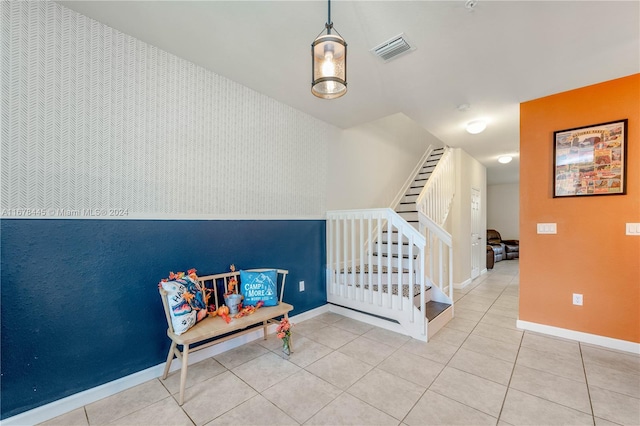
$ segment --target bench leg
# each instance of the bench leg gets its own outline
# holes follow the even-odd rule
[[[180,386],[179,405],[182,406],[184,402],[184,394],[186,382],[187,375],[188,363],[189,345],[183,345],[182,358],[181,377],[180,382]]]
[[[267,340],[268,326],[268,321],[266,320],[264,321],[263,322],[263,340]]]
[[[169,371],[171,363],[174,357],[174,352],[176,347],[176,343],[172,341],[167,358],[167,360],[162,378],[163,380],[167,378]]]

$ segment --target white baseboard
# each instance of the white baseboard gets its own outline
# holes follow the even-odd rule
[[[464,288],[472,282],[472,279],[470,278],[460,283],[454,283],[453,286],[454,289],[462,289]]]
[[[384,329],[406,335],[408,335],[406,330],[399,324],[390,320],[387,320],[359,312],[355,310],[336,305],[330,304],[328,306],[328,311],[356,320]]]
[[[0,422],[1,426],[17,426],[34,425],[51,419],[97,401],[161,376],[165,366],[164,362],[157,365],[104,384],[75,394],[5,419]],[[189,365],[196,363],[263,337],[262,327],[251,332],[201,350],[189,355]],[[292,323],[299,322],[315,317],[330,310],[330,305],[326,304],[322,306],[289,318]],[[169,371],[174,371],[180,368],[180,361],[175,358]],[[271,324],[269,329],[269,333],[275,332],[276,324]]]
[[[525,321],[517,320],[517,328],[568,339],[586,343],[635,354],[640,354],[640,343],[633,342],[592,334],[566,329]]]

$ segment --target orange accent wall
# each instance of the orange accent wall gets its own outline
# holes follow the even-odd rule
[[[520,109],[520,320],[634,342],[640,342],[640,236],[625,236],[625,223],[630,222],[640,223],[640,73],[630,76],[522,103]],[[553,198],[553,132],[611,121],[628,118],[626,181],[627,195],[617,195]],[[557,223],[557,235],[538,235],[536,229],[536,223]],[[584,294],[584,306],[573,306],[572,293]]]

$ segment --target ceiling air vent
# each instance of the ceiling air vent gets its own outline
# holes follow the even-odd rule
[[[410,52],[417,49],[411,45],[403,33],[384,42],[370,50],[375,55],[381,58],[385,63],[403,54]]]

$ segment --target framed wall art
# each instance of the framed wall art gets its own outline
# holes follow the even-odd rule
[[[626,167],[627,119],[554,132],[554,197],[561,197],[626,194]]]

